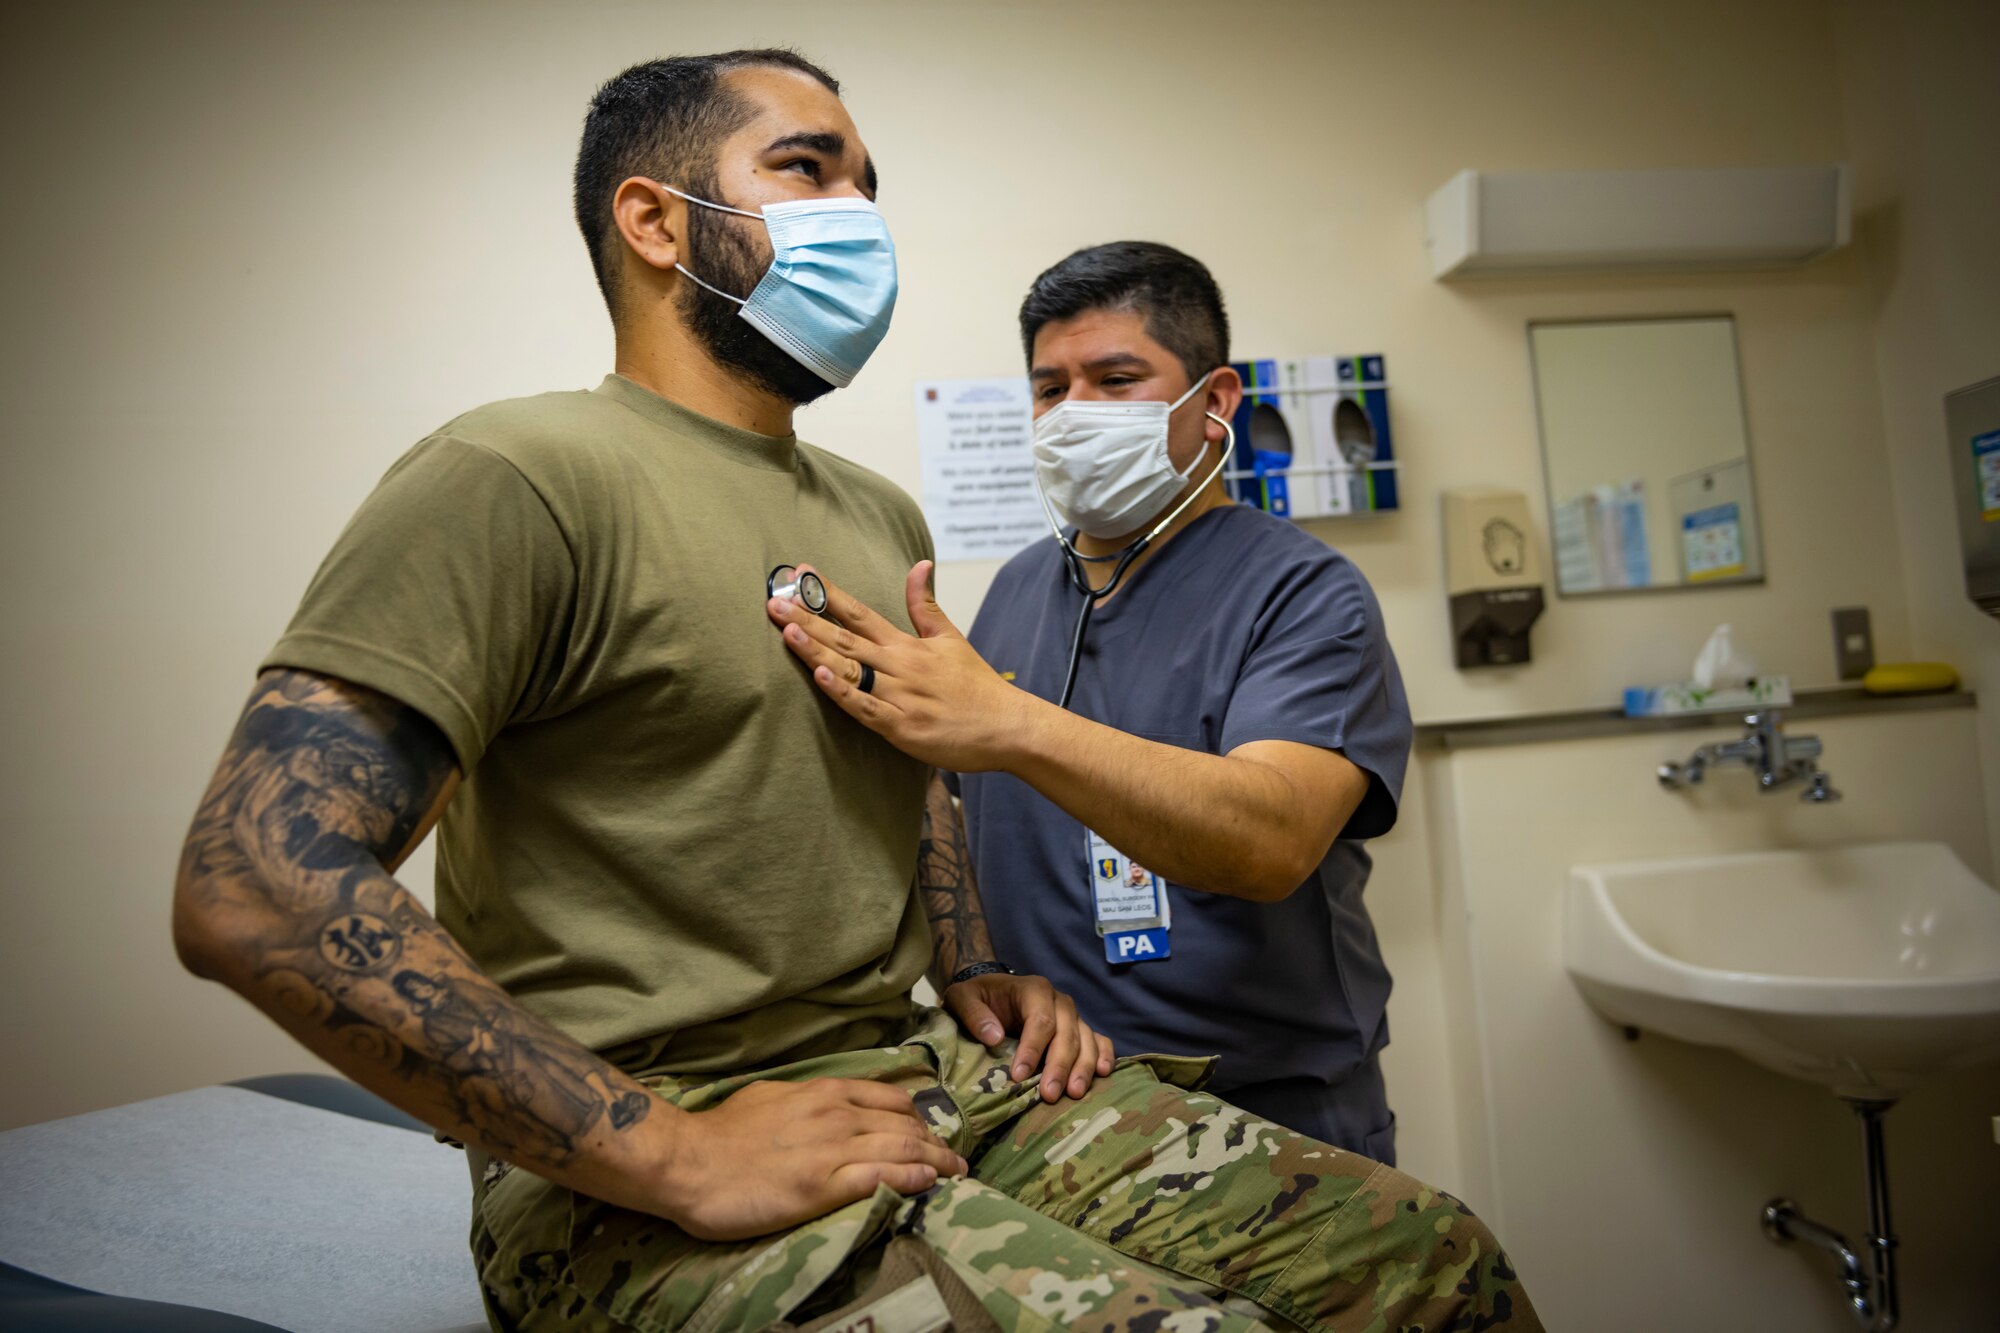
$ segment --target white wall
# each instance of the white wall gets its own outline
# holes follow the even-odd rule
[[[622,64],[668,52],[793,42],[835,69],[882,172],[906,282],[895,329],[858,385],[803,415],[803,433],[918,489],[909,389],[915,378],[1018,370],[1012,313],[1033,274],[1076,246],[1129,235],[1177,243],[1211,263],[1229,295],[1240,355],[1377,351],[1388,354],[1408,510],[1397,517],[1310,529],[1352,553],[1377,584],[1420,718],[1431,719],[1613,703],[1621,686],[1677,676],[1714,622],[1733,619],[1765,663],[1808,685],[1831,679],[1827,607],[1869,604],[1885,659],[1912,649],[1904,598],[1936,583],[1931,511],[1900,471],[1893,523],[1881,397],[1935,405],[1890,368],[1926,356],[1877,339],[1882,283],[1858,250],[1791,274],[1431,283],[1420,244],[1420,202],[1456,169],[1832,162],[1872,134],[1897,92],[1843,110],[1832,10],[1823,0],[1601,4],[1589,0],[990,4],[538,5],[439,0],[427,4],[83,3],[15,11],[0,56],[0,249],[4,735],[12,764],[0,815],[14,919],[0,936],[1,1126],[309,1061],[240,1000],[181,975],[166,941],[170,873],[185,823],[262,654],[352,506],[407,444],[469,404],[598,379],[610,342],[567,211],[567,178],[584,102]],[[1723,311],[1736,315],[1770,582],[1761,587],[1552,604],[1528,667],[1477,675],[1453,670],[1445,631],[1436,496],[1447,485],[1511,485],[1545,518],[1525,335],[1528,318]],[[1410,1165],[1445,1182],[1477,1168],[1460,1140],[1479,1105],[1454,1098],[1452,1043],[1467,1026],[1451,1003],[1418,786],[1407,827],[1383,842],[1372,900],[1398,982],[1389,1065]],[[946,608],[969,621],[993,566],[943,570]],[[1882,139],[1884,161],[1947,117],[1935,107]],[[1965,210],[1942,167],[1925,178],[1947,220]],[[1925,641],[1947,650],[1939,613],[1923,612]],[[1926,447],[1898,413],[1892,439]],[[1969,312],[1934,340],[1977,329]]]

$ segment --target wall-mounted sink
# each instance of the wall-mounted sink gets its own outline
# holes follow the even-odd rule
[[[1855,1098],[1892,1100],[1930,1072],[2000,1059],[2000,897],[1941,843],[1898,843],[1572,867],[1565,903],[1565,965],[1592,1006],[1613,1021],[1690,1042],[1729,1048],[1762,1065]]]

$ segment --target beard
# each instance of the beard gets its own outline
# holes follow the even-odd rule
[[[800,407],[818,399],[836,387],[797,361],[742,317],[740,307],[693,282],[686,282],[679,296],[680,311],[688,327],[715,362],[735,371],[753,386]],[[746,220],[695,205],[688,207],[690,247],[695,261],[686,266],[715,288],[747,298],[762,277],[769,262],[757,254],[745,234]],[[718,199],[714,180],[690,191],[707,199]]]

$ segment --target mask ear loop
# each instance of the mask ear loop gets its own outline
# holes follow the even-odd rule
[[[712,285],[691,272],[677,261],[674,266],[676,271],[708,291],[726,300],[741,306],[747,306],[747,299],[735,296]]]
[[[650,181],[656,186],[689,202],[718,211],[731,213],[764,221],[763,214],[717,203],[695,196],[659,181]]]
[[[659,181],[650,181],[658,188],[694,204],[714,210],[751,218],[769,224],[762,214],[713,202],[695,196]],[[677,260],[674,266],[675,270],[706,290],[741,307],[747,305],[748,298],[737,297],[710,284],[687,269]]]
[[[1204,412],[1204,416],[1222,427],[1225,433],[1220,457],[1199,485],[1189,492],[1187,496],[1141,540],[1148,543],[1163,531],[1197,498],[1206,491],[1225,468],[1234,450],[1235,436],[1232,424],[1212,413]]]

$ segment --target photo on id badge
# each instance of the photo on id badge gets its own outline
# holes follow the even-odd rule
[[[1103,941],[1107,963],[1127,964],[1162,960],[1170,956],[1171,905],[1163,879],[1119,851],[1093,831],[1087,831],[1087,863],[1096,928]]]

